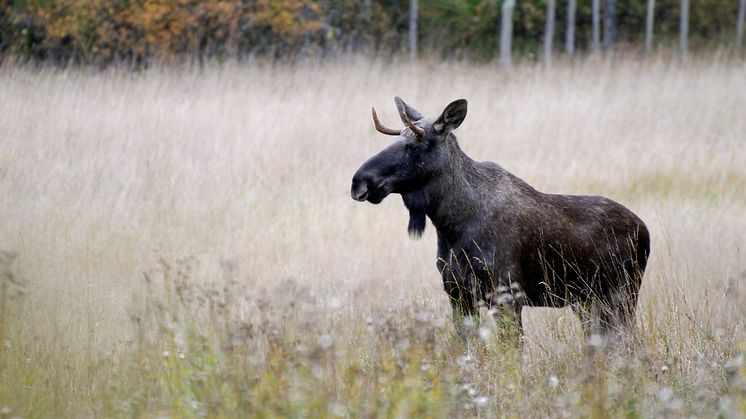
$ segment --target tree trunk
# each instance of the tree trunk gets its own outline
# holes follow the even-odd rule
[[[567,17],[567,26],[565,44],[565,50],[568,55],[573,55],[575,48],[575,28],[576,6],[576,0],[568,0]]]
[[[653,29],[654,27],[654,18],[655,0],[648,0],[647,3],[646,26],[645,37],[645,53],[648,54],[652,51]]]
[[[594,53],[598,53],[600,49],[600,0],[592,0],[592,40],[591,51]]]
[[[688,34],[689,12],[689,0],[681,0],[680,21],[680,30],[679,49],[679,53],[681,57],[685,57],[687,53],[688,45]]]
[[[604,51],[610,52],[614,47],[616,31],[616,0],[605,0],[604,21]]]
[[[502,5],[501,14],[500,53],[500,66],[505,68],[509,67],[511,63],[512,45],[512,36],[513,12],[515,4],[515,0],[504,0]]]
[[[416,59],[418,54],[417,49],[417,35],[418,13],[418,0],[410,0],[409,32],[409,50],[411,59]]]
[[[555,0],[547,0],[547,6],[545,24],[544,44],[543,59],[546,64],[551,63],[552,45],[554,28],[555,20]]]
[[[736,48],[740,49],[742,47],[744,27],[744,22],[746,11],[746,0],[740,0],[739,5],[737,19],[736,34],[736,38],[735,45],[736,43]]]

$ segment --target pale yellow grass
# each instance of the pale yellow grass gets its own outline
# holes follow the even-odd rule
[[[434,115],[453,99],[469,99],[467,121],[456,132],[463,150],[477,160],[492,160],[544,192],[605,195],[626,205],[645,220],[652,234],[652,256],[643,283],[638,325],[649,336],[662,336],[672,342],[683,386],[723,387],[723,366],[738,341],[743,342],[746,307],[746,68],[742,62],[589,62],[547,68],[524,66],[505,73],[487,65],[394,63],[353,59],[341,62],[284,66],[228,64],[197,70],[155,69],[139,72],[0,68],[0,248],[18,253],[14,274],[27,283],[18,326],[50,348],[72,348],[68,363],[79,366],[122,345],[133,333],[127,314],[147,272],[162,258],[169,262],[189,257],[198,281],[221,281],[227,265],[234,266],[241,293],[248,295],[293,284],[309,288],[308,301],[296,301],[297,307],[320,303],[328,313],[329,326],[350,342],[367,313],[385,312],[387,306],[429,306],[446,331],[451,313],[435,267],[436,236],[430,224],[419,242],[406,235],[407,213],[397,195],[376,206],[354,202],[349,195],[350,179],[357,167],[392,140],[374,132],[369,109],[374,104],[385,125],[399,126],[392,99],[397,94],[427,115]],[[569,310],[524,310],[527,331],[526,362],[541,365],[563,337],[558,331],[579,329]],[[246,317],[257,310],[249,304],[239,310]],[[274,291],[270,304],[279,304],[284,294]]]

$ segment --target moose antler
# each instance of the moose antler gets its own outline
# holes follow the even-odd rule
[[[417,139],[422,139],[424,135],[424,131],[423,129],[416,126],[409,118],[405,112],[402,113],[405,122],[406,124],[415,135]]]
[[[370,108],[372,109],[372,115],[376,130],[380,132],[381,133],[389,135],[400,135],[401,131],[399,131],[385,127],[381,124],[377,116],[376,112],[374,108]]]

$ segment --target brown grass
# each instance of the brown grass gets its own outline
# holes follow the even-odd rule
[[[19,254],[0,265],[4,307],[9,307],[0,329],[5,344],[0,358],[0,404],[24,416],[299,415],[570,416],[626,416],[746,414],[746,372],[743,368],[745,345],[746,258],[743,253],[746,230],[746,68],[742,62],[590,61],[551,67],[520,66],[508,72],[465,63],[413,64],[351,59],[345,61],[287,66],[227,64],[198,70],[163,68],[139,73],[43,70],[0,68],[0,247]],[[435,267],[435,235],[431,225],[419,242],[407,239],[407,212],[395,195],[378,206],[353,202],[348,187],[355,169],[390,140],[374,132],[368,109],[375,104],[384,125],[396,125],[394,94],[432,116],[457,97],[469,99],[469,115],[457,133],[462,148],[476,160],[493,160],[546,193],[603,194],[628,206],[646,221],[654,241],[638,314],[639,338],[631,347],[605,356],[580,338],[578,324],[569,310],[526,309],[527,345],[522,349],[500,341],[500,328],[467,345],[453,336],[448,304]]]

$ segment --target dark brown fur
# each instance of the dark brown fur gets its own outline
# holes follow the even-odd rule
[[[552,195],[539,192],[495,163],[474,161],[461,150],[451,130],[459,126],[466,114],[466,100],[452,102],[437,120],[426,119],[398,98],[397,105],[403,119],[405,114],[425,131],[424,139],[417,139],[409,129],[404,129],[396,142],[366,162],[353,177],[352,198],[378,203],[390,193],[400,193],[410,213],[409,231],[414,237],[422,234],[427,216],[438,231],[438,265],[456,317],[476,314],[480,301],[488,307],[510,307],[518,320],[523,306],[573,307],[587,325],[596,324],[604,331],[611,327],[628,326],[632,321],[643,274],[649,253],[650,239],[644,223],[627,208],[607,198],[595,196]]]

